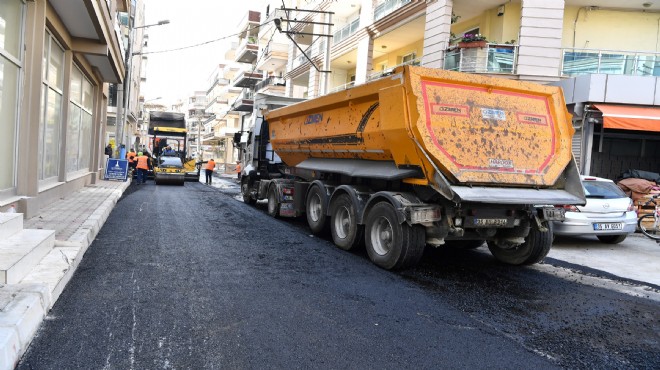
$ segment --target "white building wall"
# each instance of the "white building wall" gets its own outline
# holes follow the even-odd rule
[[[562,32],[563,28],[564,0],[522,0],[522,7],[517,72],[523,80],[551,81],[558,80],[561,63]]]
[[[426,21],[424,37],[424,45],[423,50],[422,65],[432,68],[443,68],[444,64],[444,57],[445,51],[449,46],[451,19],[453,4],[453,0],[437,0],[439,1],[429,2],[426,9]]]

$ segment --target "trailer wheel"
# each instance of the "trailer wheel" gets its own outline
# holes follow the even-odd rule
[[[327,232],[328,225],[326,213],[326,206],[324,201],[325,197],[324,190],[317,186],[313,186],[309,191],[306,201],[306,216],[309,227],[314,234],[321,234]]]
[[[273,217],[278,217],[279,214],[280,204],[277,199],[277,193],[276,186],[271,186],[268,193],[268,214]]]
[[[537,263],[543,260],[548,253],[552,245],[553,239],[553,234],[550,228],[545,232],[541,232],[535,227],[531,227],[529,233],[525,239],[524,243],[516,247],[510,248],[504,248],[489,240],[487,244],[492,255],[501,262],[513,265],[528,265]]]
[[[244,177],[243,178],[241,184],[241,191],[244,203],[248,204],[249,205],[255,205],[257,200],[251,196],[250,191],[249,179]]]
[[[363,227],[357,223],[357,213],[356,208],[351,199],[347,194],[341,194],[335,199],[331,205],[331,232],[334,243],[340,248],[344,250],[351,250],[360,245],[363,238]]]
[[[410,225],[398,222],[396,211],[392,205],[386,202],[382,202],[375,205],[370,211],[367,217],[365,231],[366,247],[369,257],[373,263],[380,267],[388,270],[403,269],[413,266],[418,263],[423,254],[425,246],[425,229],[420,225]]]

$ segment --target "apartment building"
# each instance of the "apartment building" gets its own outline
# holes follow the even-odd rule
[[[127,75],[131,81],[125,81],[121,84],[111,84],[109,88],[110,96],[109,96],[106,133],[104,140],[116,150],[120,144],[124,144],[127,148],[140,148],[146,144],[145,127],[146,123],[141,115],[142,110],[140,92],[142,84],[146,82],[146,65],[149,57],[143,53],[147,51],[148,43],[148,37],[145,26],[145,6],[143,0],[131,0],[129,11],[118,13],[118,30],[120,37],[120,41],[128,54],[130,45],[130,56],[125,56],[125,62],[130,71]],[[119,130],[117,124],[124,121],[123,130]],[[117,138],[118,132],[122,132],[123,139]],[[119,112],[123,117],[116,117]],[[117,94],[122,94],[121,99]],[[118,104],[122,105],[118,109]],[[130,57],[130,63],[127,62]]]
[[[12,206],[29,217],[37,214],[42,206],[97,181],[104,161],[105,133],[105,120],[109,94],[108,83],[121,83],[125,74],[124,49],[117,31],[119,13],[130,11],[129,0],[3,0],[0,9],[0,72],[0,158],[0,212]]]
[[[270,23],[260,28],[256,69],[263,76],[254,85],[260,88],[277,80],[288,97],[309,98],[344,89],[387,75],[396,66],[410,64],[563,86],[566,98],[567,108],[574,116],[574,154],[582,173],[613,178],[629,167],[660,172],[660,130],[659,89],[660,62],[658,46],[660,3],[651,1],[604,0],[596,2],[584,0],[482,0],[478,1],[464,0],[349,0],[337,2],[285,2],[289,11],[281,11],[282,2],[262,2],[262,24],[280,18],[283,31],[289,31],[292,41],[272,36]],[[467,43],[466,35],[483,35],[484,43]],[[284,45],[288,45],[286,67],[282,63]],[[284,77],[282,82],[269,76]],[[325,23],[333,23],[331,30]]]

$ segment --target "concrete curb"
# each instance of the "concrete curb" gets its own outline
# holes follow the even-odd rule
[[[100,205],[80,226],[67,240],[55,240],[54,247],[50,254],[46,256],[49,260],[45,267],[36,270],[25,280],[26,284],[0,285],[0,303],[8,302],[4,307],[0,306],[0,370],[9,370],[14,368],[27,349],[32,339],[49,311],[55,303],[66,286],[73,276],[85,253],[106,221],[117,202],[131,183],[127,181],[118,188],[112,191],[107,198]]]
[[[50,305],[50,292],[46,284],[32,284],[26,285],[20,284],[4,290],[5,293],[11,295],[11,299],[6,307],[2,308],[3,315],[0,316],[0,370],[13,369],[22,355],[27,349],[31,341],[41,324],[45,316]]]

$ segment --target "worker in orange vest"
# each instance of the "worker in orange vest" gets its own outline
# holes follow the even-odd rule
[[[241,162],[239,161],[237,161],[237,164],[235,170],[237,174],[237,178],[240,183],[242,171]]]
[[[211,157],[207,163],[205,168],[206,182],[207,186],[212,184],[212,177],[214,169],[216,165],[213,159]]]
[[[141,152],[139,152],[136,162],[136,167],[138,172],[137,175],[137,185],[146,183],[148,172],[151,166],[150,159],[149,157],[145,155]]]
[[[129,152],[126,154],[126,158],[128,161],[129,168],[134,169],[135,169],[137,161],[137,155],[134,149],[135,148],[131,148]]]

